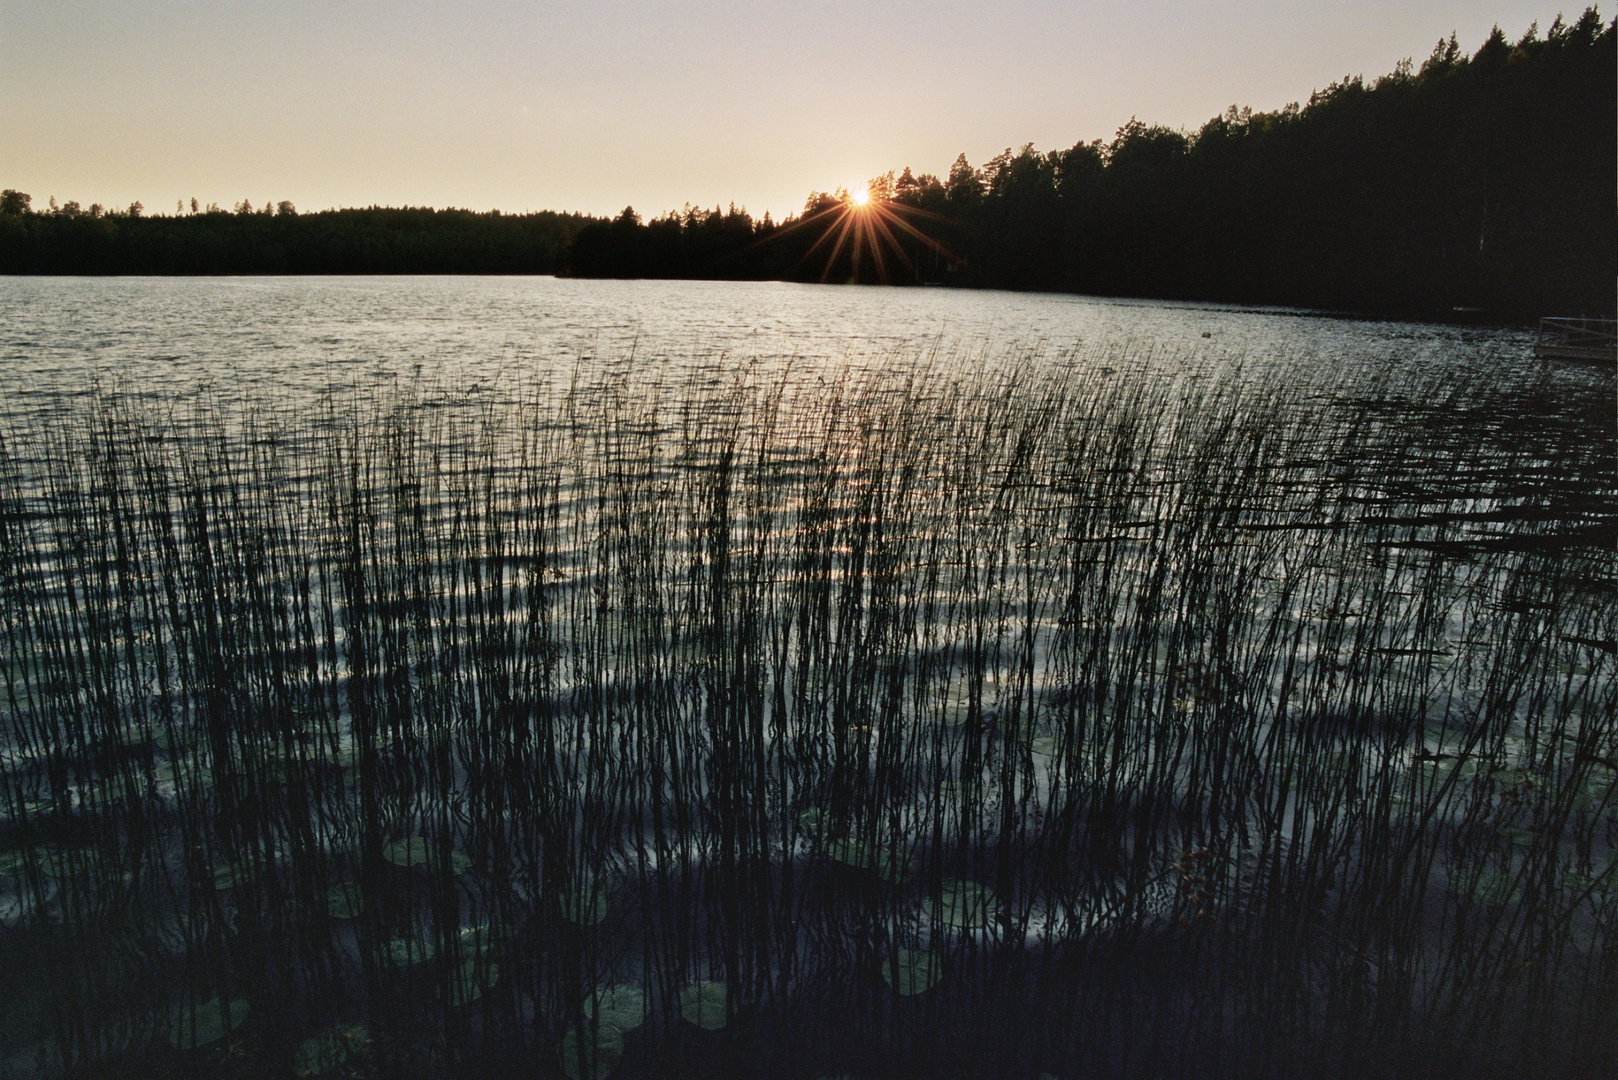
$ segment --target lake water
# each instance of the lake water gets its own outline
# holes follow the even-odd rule
[[[577,364],[620,363],[631,357],[642,370],[794,363],[804,373],[830,365],[882,366],[928,357],[1006,364],[1074,357],[1114,365],[1123,357],[1165,371],[1284,365],[1290,377],[1305,380],[1392,363],[1426,371],[1493,369],[1517,377],[1531,364],[1531,333],[1518,329],[1375,321],[1291,310],[1002,292],[756,283],[573,280],[549,278],[386,277],[380,278],[0,279],[0,391],[13,411],[44,394],[124,379],[141,393],[175,398],[209,381],[231,394],[282,399],[339,385],[359,385],[420,371],[462,386],[536,371],[564,375]]]
[[[1322,313],[1027,294],[797,285],[492,278],[0,279],[0,956],[17,992],[0,1001],[0,1075],[286,1075],[363,1057],[369,1075],[579,1076],[583,1037],[620,1076],[1076,1077],[1328,1074],[1339,1047],[1366,1046],[1367,1075],[1399,1073],[1419,1054],[1480,1076],[1545,1052],[1548,1074],[1577,1071],[1618,923],[1618,635],[1611,371],[1534,360],[1527,331],[1359,320]]]

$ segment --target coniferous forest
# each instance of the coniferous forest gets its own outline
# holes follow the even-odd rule
[[[149,216],[138,203],[121,212],[69,202],[37,213],[28,194],[7,190],[0,202],[0,272],[35,274],[316,274],[439,273],[528,274],[558,272],[569,241],[589,219],[583,215],[548,212],[509,214],[451,209],[374,207],[299,213],[290,201],[256,208],[245,199],[232,210],[192,205],[192,212]]]
[[[1515,320],[1612,312],[1618,257],[1618,25],[1584,16],[1460,45],[1266,114],[1233,107],[1191,133],[1131,120],[1110,140],[956,162],[942,177],[898,169],[774,220],[735,208],[607,217],[401,207],[300,212],[290,201],[111,210],[0,188],[0,274],[556,274],[564,277],[0,279],[0,1080],[1615,1080],[1618,1065],[1618,369],[1589,324],[1533,339]],[[321,28],[275,54],[300,102],[333,39]],[[416,57],[467,20],[463,5],[421,17]],[[443,70],[472,88],[493,49],[479,39]],[[697,67],[689,58],[621,99],[633,108]],[[1107,301],[965,289],[1065,290],[1196,303]],[[379,33],[401,14],[376,6],[348,32]],[[626,285],[604,277],[716,278]]]
[[[1352,76],[1317,92],[1308,102],[1265,114],[1232,107],[1193,134],[1131,120],[1109,142],[1082,142],[1066,150],[1008,149],[976,169],[961,155],[944,178],[903,171],[873,181],[872,198],[891,201],[901,220],[936,242],[935,248],[899,225],[880,262],[868,254],[856,268],[849,243],[829,262],[838,196],[816,193],[795,221],[752,221],[745,213],[692,210],[640,224],[632,212],[583,229],[570,248],[570,272],[581,275],[947,282],[989,287],[1314,306],[1428,317],[1471,308],[1505,320],[1554,313],[1608,314],[1613,308],[1618,235],[1615,207],[1615,31],[1591,8],[1571,26],[1559,20],[1543,35],[1534,27],[1513,44],[1498,30],[1470,57],[1452,35],[1421,66],[1407,65],[1371,82]]]
[[[1544,314],[1610,314],[1618,259],[1615,29],[1592,8],[1575,21],[1530,28],[1514,43],[1499,28],[1470,56],[1452,34],[1420,66],[1406,62],[1381,78],[1348,77],[1272,113],[1232,107],[1193,133],[1131,120],[1113,136],[1051,151],[1008,149],[976,168],[962,154],[943,178],[906,169],[875,178],[869,187],[878,218],[846,232],[848,193],[812,193],[802,213],[779,222],[737,210],[691,208],[644,220],[629,207],[611,221],[571,214],[375,208],[298,214],[290,203],[160,216],[69,204],[36,210],[27,195],[9,190],[0,204],[0,273],[562,273],[585,277],[646,277],[919,283],[1308,306],[1417,317],[1467,314],[1512,321]]]

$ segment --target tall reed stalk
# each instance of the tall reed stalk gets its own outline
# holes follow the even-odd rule
[[[1615,493],[1610,381],[1440,383],[1407,373],[1310,389],[1269,380],[1129,381],[1090,367],[1009,372],[934,365],[819,384],[748,378],[657,392],[605,373],[474,396],[420,383],[387,395],[333,396],[306,412],[157,411],[104,391],[7,430],[0,442],[0,632],[4,632],[0,940],[10,986],[0,1010],[0,1055],[53,1072],[371,1070],[374,1075],[1078,1076],[1565,1075],[1610,1064],[1618,887]]]

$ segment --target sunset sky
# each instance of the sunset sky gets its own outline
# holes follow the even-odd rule
[[[47,197],[173,212],[177,199],[230,203],[290,199],[303,209],[376,204],[614,212],[631,203],[647,217],[688,202],[786,214],[801,207],[810,189],[833,189],[898,166],[944,174],[959,151],[978,164],[1010,144],[1055,148],[1110,135],[1130,117],[1192,129],[1231,103],[1274,109],[1348,73],[1375,77],[1408,55],[1418,63],[1453,29],[1471,53],[1496,22],[1515,40],[1535,18],[1547,26],[1558,9],[1516,0],[1152,1],[764,0],[524,0],[0,0],[0,185]]]

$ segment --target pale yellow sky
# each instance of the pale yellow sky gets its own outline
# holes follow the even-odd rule
[[[177,199],[222,203],[290,199],[303,209],[374,204],[615,212],[629,203],[648,216],[689,203],[732,204],[780,215],[800,208],[808,191],[853,183],[893,167],[944,173],[959,151],[978,164],[1002,149],[1031,141],[1044,150],[1109,136],[1129,118],[1194,128],[1232,102],[1274,109],[1348,73],[1375,77],[1408,55],[1418,62],[1453,29],[1472,52],[1496,22],[1514,39],[1536,18],[1546,26],[1557,11],[1537,4],[1369,0],[1365,2],[937,2],[564,0],[553,4],[512,0],[353,0],[339,5],[291,0],[0,0],[0,183],[36,197],[173,211]]]

